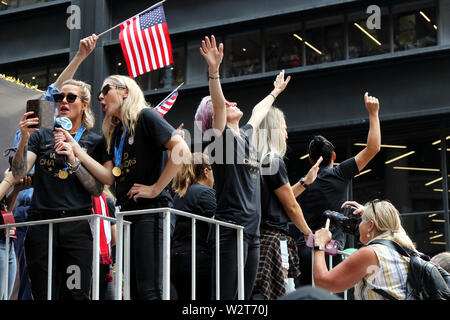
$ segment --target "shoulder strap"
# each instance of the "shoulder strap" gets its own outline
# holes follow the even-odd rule
[[[407,257],[410,257],[411,255],[406,249],[394,241],[386,239],[376,239],[372,241],[371,240],[370,244],[381,244],[386,246],[394,250],[400,254]]]

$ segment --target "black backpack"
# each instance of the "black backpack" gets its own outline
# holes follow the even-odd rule
[[[408,271],[406,289],[406,300],[450,300],[450,274],[440,267],[431,262],[429,257],[419,252],[417,252],[401,246],[397,243],[393,241],[385,239],[376,239],[369,244],[381,244],[391,248],[402,255],[410,258],[410,261]],[[371,289],[375,292],[390,300],[396,300],[393,296],[380,289]]]

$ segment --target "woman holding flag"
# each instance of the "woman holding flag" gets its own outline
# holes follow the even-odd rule
[[[107,146],[107,152],[113,160],[102,165],[95,161],[80,148],[71,137],[66,134],[66,139],[72,146],[77,157],[96,178],[108,185],[114,184],[116,204],[123,211],[168,207],[172,207],[172,199],[168,191],[167,186],[181,168],[183,163],[190,160],[190,150],[177,131],[156,111],[148,106],[142,91],[134,80],[126,76],[114,75],[105,79],[98,97],[105,115],[103,131]],[[131,298],[143,300],[162,299],[162,214],[144,214],[129,217],[131,224]],[[167,157],[166,150],[171,154]]]

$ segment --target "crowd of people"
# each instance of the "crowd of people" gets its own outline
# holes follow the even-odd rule
[[[256,103],[246,125],[239,124],[243,114],[236,102],[229,102],[223,94],[219,72],[223,57],[224,44],[217,44],[214,36],[204,38],[199,51],[208,66],[209,92],[198,105],[194,118],[203,133],[204,152],[192,154],[180,128],[176,129],[147,104],[143,92],[134,80],[125,76],[113,75],[106,78],[97,97],[105,114],[101,136],[92,131],[95,121],[91,109],[91,85],[73,78],[77,69],[95,48],[97,36],[93,35],[80,41],[79,51],[54,83],[48,89],[44,99],[55,102],[55,114],[71,119],[72,129],[38,129],[39,119],[33,112],[26,112],[19,123],[14,158],[0,185],[0,194],[6,210],[13,210],[19,192],[32,186],[32,195],[28,194],[27,202],[19,201],[17,208],[27,205],[21,221],[32,221],[97,214],[113,217],[116,210],[127,211],[167,207],[243,226],[244,299],[280,299],[301,286],[311,284],[313,270],[315,286],[337,293],[355,287],[355,299],[383,299],[373,289],[382,289],[398,299],[404,299],[408,260],[386,246],[370,243],[375,239],[389,239],[412,250],[414,246],[401,224],[399,212],[390,202],[374,200],[364,206],[347,199],[347,188],[353,176],[361,171],[380,150],[381,142],[378,99],[365,94],[364,103],[369,115],[367,146],[355,156],[335,165],[336,154],[332,143],[322,136],[317,136],[308,144],[311,168],[299,182],[291,185],[284,160],[288,136],[284,112],[273,104],[286,89],[291,78],[281,71],[274,80],[273,89]],[[52,299],[90,299],[92,285],[93,237],[88,219],[53,225]],[[195,234],[196,280],[196,300],[237,299],[238,287],[237,234],[235,229],[221,227],[219,239],[209,223],[198,221]],[[27,228],[25,239],[15,243],[19,251],[17,269],[14,245],[5,253],[5,235],[0,233],[0,295],[10,299],[16,272],[20,272],[20,287],[25,287],[18,299],[47,300],[48,275],[48,225],[34,225]],[[125,217],[131,222],[130,295],[133,300],[162,300],[163,214],[145,213]],[[190,219],[178,215],[171,238],[171,265],[172,299],[191,300],[192,228]],[[324,210],[338,211],[345,205],[353,206],[361,217],[359,226],[360,242],[365,245],[342,262],[337,255],[334,269],[327,270],[324,248],[333,238],[343,250],[346,234],[324,219]],[[100,249],[101,276],[100,299],[111,299],[111,267],[114,263],[115,225],[102,219]],[[80,269],[79,282],[72,286],[69,269],[75,265]],[[448,253],[436,257],[435,264],[448,268]],[[215,254],[218,243],[221,272],[217,280]],[[301,236],[295,240],[288,231],[291,223],[300,231]],[[306,247],[306,239],[314,234],[314,248]],[[9,275],[4,275],[4,259],[9,259]],[[9,292],[3,292],[4,276],[8,276]],[[32,183],[28,173],[34,169]]]

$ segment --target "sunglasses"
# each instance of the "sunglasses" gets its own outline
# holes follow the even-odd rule
[[[112,87],[123,89],[127,89],[126,88],[125,86],[120,86],[116,85],[106,84],[101,90],[98,94],[97,98],[98,98],[99,101],[101,101],[100,96],[102,93],[104,98],[108,93],[109,91]]]
[[[375,199],[371,201],[370,201],[374,214],[375,218],[377,215],[375,208],[375,203],[383,201],[385,201],[389,203],[391,203],[391,201],[389,200],[385,200]]]
[[[62,93],[57,93],[59,94],[54,94],[53,97],[56,103],[58,103],[62,102],[65,97],[68,103],[74,103],[78,96],[76,94],[70,93],[69,93],[66,95]]]

